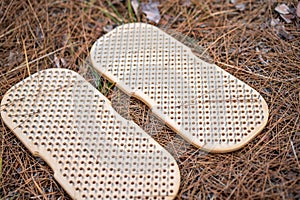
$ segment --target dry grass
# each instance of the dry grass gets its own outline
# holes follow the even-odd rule
[[[247,2],[245,11],[241,12],[226,0],[216,1],[210,0],[192,1],[192,6],[182,6],[179,0],[162,0],[159,9],[163,17],[158,25],[182,33],[198,40],[200,46],[205,47],[204,54],[208,56],[218,65],[250,85],[262,94],[270,107],[270,115],[268,124],[264,131],[244,148],[236,152],[224,154],[208,154],[188,144],[152,116],[147,107],[140,102],[125,96],[120,91],[106,92],[115,107],[124,117],[132,119],[170,151],[178,162],[181,172],[181,187],[177,199],[295,199],[300,198],[300,93],[300,27],[299,18],[288,24],[283,23],[289,35],[270,25],[270,20],[280,17],[274,11],[277,1],[240,1]],[[82,66],[94,41],[104,34],[104,26],[115,25],[119,22],[130,22],[134,18],[128,11],[125,1],[113,1],[113,8],[104,1],[48,1],[44,0],[38,1],[31,0],[23,1],[4,0],[0,2],[0,72],[1,98],[9,88],[29,75],[39,70],[60,66],[84,73]],[[69,199],[69,197],[53,178],[52,170],[40,159],[33,157],[1,120],[0,126],[1,130],[0,169],[1,175],[0,198],[7,199]],[[128,108],[121,107],[119,102],[127,98]],[[139,16],[140,21],[147,22],[145,16]],[[296,1],[288,1],[288,5],[296,5]],[[119,12],[114,12],[114,8]]]

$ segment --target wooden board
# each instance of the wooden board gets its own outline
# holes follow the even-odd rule
[[[239,149],[245,145],[264,129],[268,119],[268,107],[262,96],[255,90],[245,83],[233,76],[214,64],[210,64],[196,57],[189,48],[156,27],[141,23],[133,23],[120,26],[97,40],[91,50],[91,60],[94,68],[126,93],[139,99],[149,106],[155,115],[167,124],[172,129],[190,143],[204,150],[212,152],[229,152]]]
[[[54,177],[73,199],[173,199],[178,192],[180,181],[180,173],[176,162],[172,156],[153,139],[133,122],[124,119],[112,108],[110,102],[97,90],[78,74],[66,69],[49,69],[37,73],[29,77],[12,87],[5,95],[1,103],[1,115],[5,123],[31,152],[45,160],[54,171]]]

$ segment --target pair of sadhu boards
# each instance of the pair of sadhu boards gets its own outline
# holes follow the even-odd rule
[[[111,106],[110,101],[77,73],[66,69],[49,69],[38,72],[12,87],[4,96],[1,103],[1,116],[6,124],[32,153],[43,158],[54,171],[54,177],[73,199],[173,199],[178,192],[180,181],[180,173],[176,162],[172,156],[136,124],[121,117]],[[91,50],[91,60],[95,69],[126,93],[139,99],[149,106],[155,115],[186,140],[195,146],[211,152],[227,152],[236,150],[245,145],[263,129],[267,122],[268,114],[267,104],[259,93],[252,88],[215,65],[204,62],[195,56],[190,49],[156,27],[141,23],[121,25],[96,41]]]

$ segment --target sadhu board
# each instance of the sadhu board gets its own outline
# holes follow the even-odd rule
[[[132,23],[119,26],[107,34],[98,39],[91,48],[90,55],[93,67],[105,77],[126,93],[139,99],[149,106],[154,114],[188,142],[204,150],[217,153],[234,151],[244,146],[263,130],[268,120],[268,107],[262,96],[255,90],[245,83],[214,64],[207,63],[195,56],[189,48],[155,26],[142,23]]]
[[[1,116],[4,122],[21,141],[34,155],[39,156],[53,169],[55,178],[73,199],[173,199],[178,192],[180,181],[180,173],[176,161],[168,152],[138,126],[133,121],[129,121],[120,116],[111,106],[110,101],[82,77],[74,71],[56,68],[44,70],[31,75],[8,90],[1,101]]]

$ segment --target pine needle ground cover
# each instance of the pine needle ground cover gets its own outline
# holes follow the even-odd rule
[[[136,9],[134,1],[50,1],[5,1],[0,2],[0,71],[1,99],[8,89],[31,74],[44,69],[61,67],[71,69],[81,74],[111,100],[114,108],[124,117],[133,120],[173,155],[179,166],[181,174],[181,184],[177,199],[300,199],[300,166],[299,162],[300,146],[300,21],[296,14],[287,21],[287,17],[274,9],[283,2],[271,1],[189,1],[169,0],[156,3],[159,16],[153,23],[149,17],[151,10],[146,12],[142,8],[147,1],[139,2],[140,9]],[[214,63],[248,84],[262,94],[268,105],[270,114],[267,126],[257,137],[242,149],[231,153],[221,154],[208,153],[191,146],[152,115],[147,106],[135,99],[124,94],[102,77],[92,70],[87,59],[92,44],[100,37],[118,25],[136,21],[153,24],[171,33],[180,33],[184,40],[191,45],[196,54],[200,57]],[[1,119],[0,144],[0,198],[5,199],[71,199],[68,195],[54,179],[52,169],[41,159],[33,156],[14,135]],[[289,6],[292,14],[296,12],[297,1],[284,2]],[[153,14],[158,14],[154,9]]]

